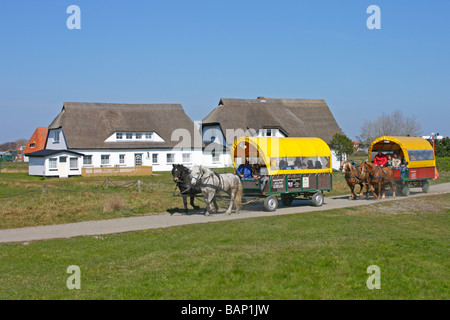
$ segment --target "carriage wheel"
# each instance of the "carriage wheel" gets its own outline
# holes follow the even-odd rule
[[[293,196],[292,196],[288,194],[282,194],[281,196],[281,200],[283,204],[283,205],[287,206],[291,206],[291,205],[293,201]]]
[[[265,198],[264,202],[264,206],[267,211],[272,212],[276,210],[278,206],[278,200],[276,196],[272,195],[271,195],[266,198]]]
[[[324,201],[324,197],[322,193],[323,192],[316,192],[312,197],[312,201],[313,205],[317,207],[322,206],[322,205]]]
[[[428,193],[429,192],[430,186],[428,180],[426,180],[422,185],[422,190],[424,193]]]
[[[411,195],[410,194],[410,188],[409,183],[405,183],[402,190],[402,195],[407,196]]]

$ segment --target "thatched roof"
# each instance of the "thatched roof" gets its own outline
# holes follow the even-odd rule
[[[190,148],[194,146],[194,140],[199,145],[195,147],[203,148],[200,134],[192,120],[186,114],[180,104],[122,104],[65,102],[61,112],[50,125],[49,129],[63,128],[68,149],[135,149],[158,148],[171,148],[176,147]],[[137,141],[109,142],[104,142],[108,138],[116,132],[156,132],[165,142]],[[182,139],[175,135],[176,141],[171,141],[172,133],[177,129],[181,129],[182,134],[189,132],[190,137],[185,137],[180,145]]]
[[[203,126],[210,124],[219,124],[224,134],[226,134],[226,129],[242,129],[245,131],[250,128],[258,131],[263,128],[279,128],[286,136],[293,137],[318,137],[329,143],[335,133],[342,133],[341,129],[338,125],[325,100],[321,99],[274,99],[270,98],[246,99],[228,99],[222,98],[219,103],[219,106],[212,111],[203,121]],[[233,143],[228,140],[227,143]]]

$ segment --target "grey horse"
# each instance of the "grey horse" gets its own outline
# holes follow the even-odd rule
[[[205,215],[209,215],[212,212],[211,203],[219,189],[225,191],[230,197],[230,204],[225,214],[230,215],[234,204],[237,213],[239,213],[243,192],[243,188],[240,180],[238,176],[230,173],[222,174],[217,174],[205,167],[196,165],[192,168],[190,173],[192,185],[200,188],[203,194],[206,206]]]

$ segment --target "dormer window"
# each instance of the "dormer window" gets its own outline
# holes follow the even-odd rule
[[[163,142],[164,140],[155,132],[125,132],[121,131],[123,132],[116,132],[106,139],[105,142],[148,142]]]

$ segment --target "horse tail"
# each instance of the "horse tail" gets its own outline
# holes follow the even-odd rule
[[[235,207],[237,212],[238,211],[239,211],[241,207],[243,192],[243,187],[241,182],[239,178],[239,183],[238,188],[234,201]]]

